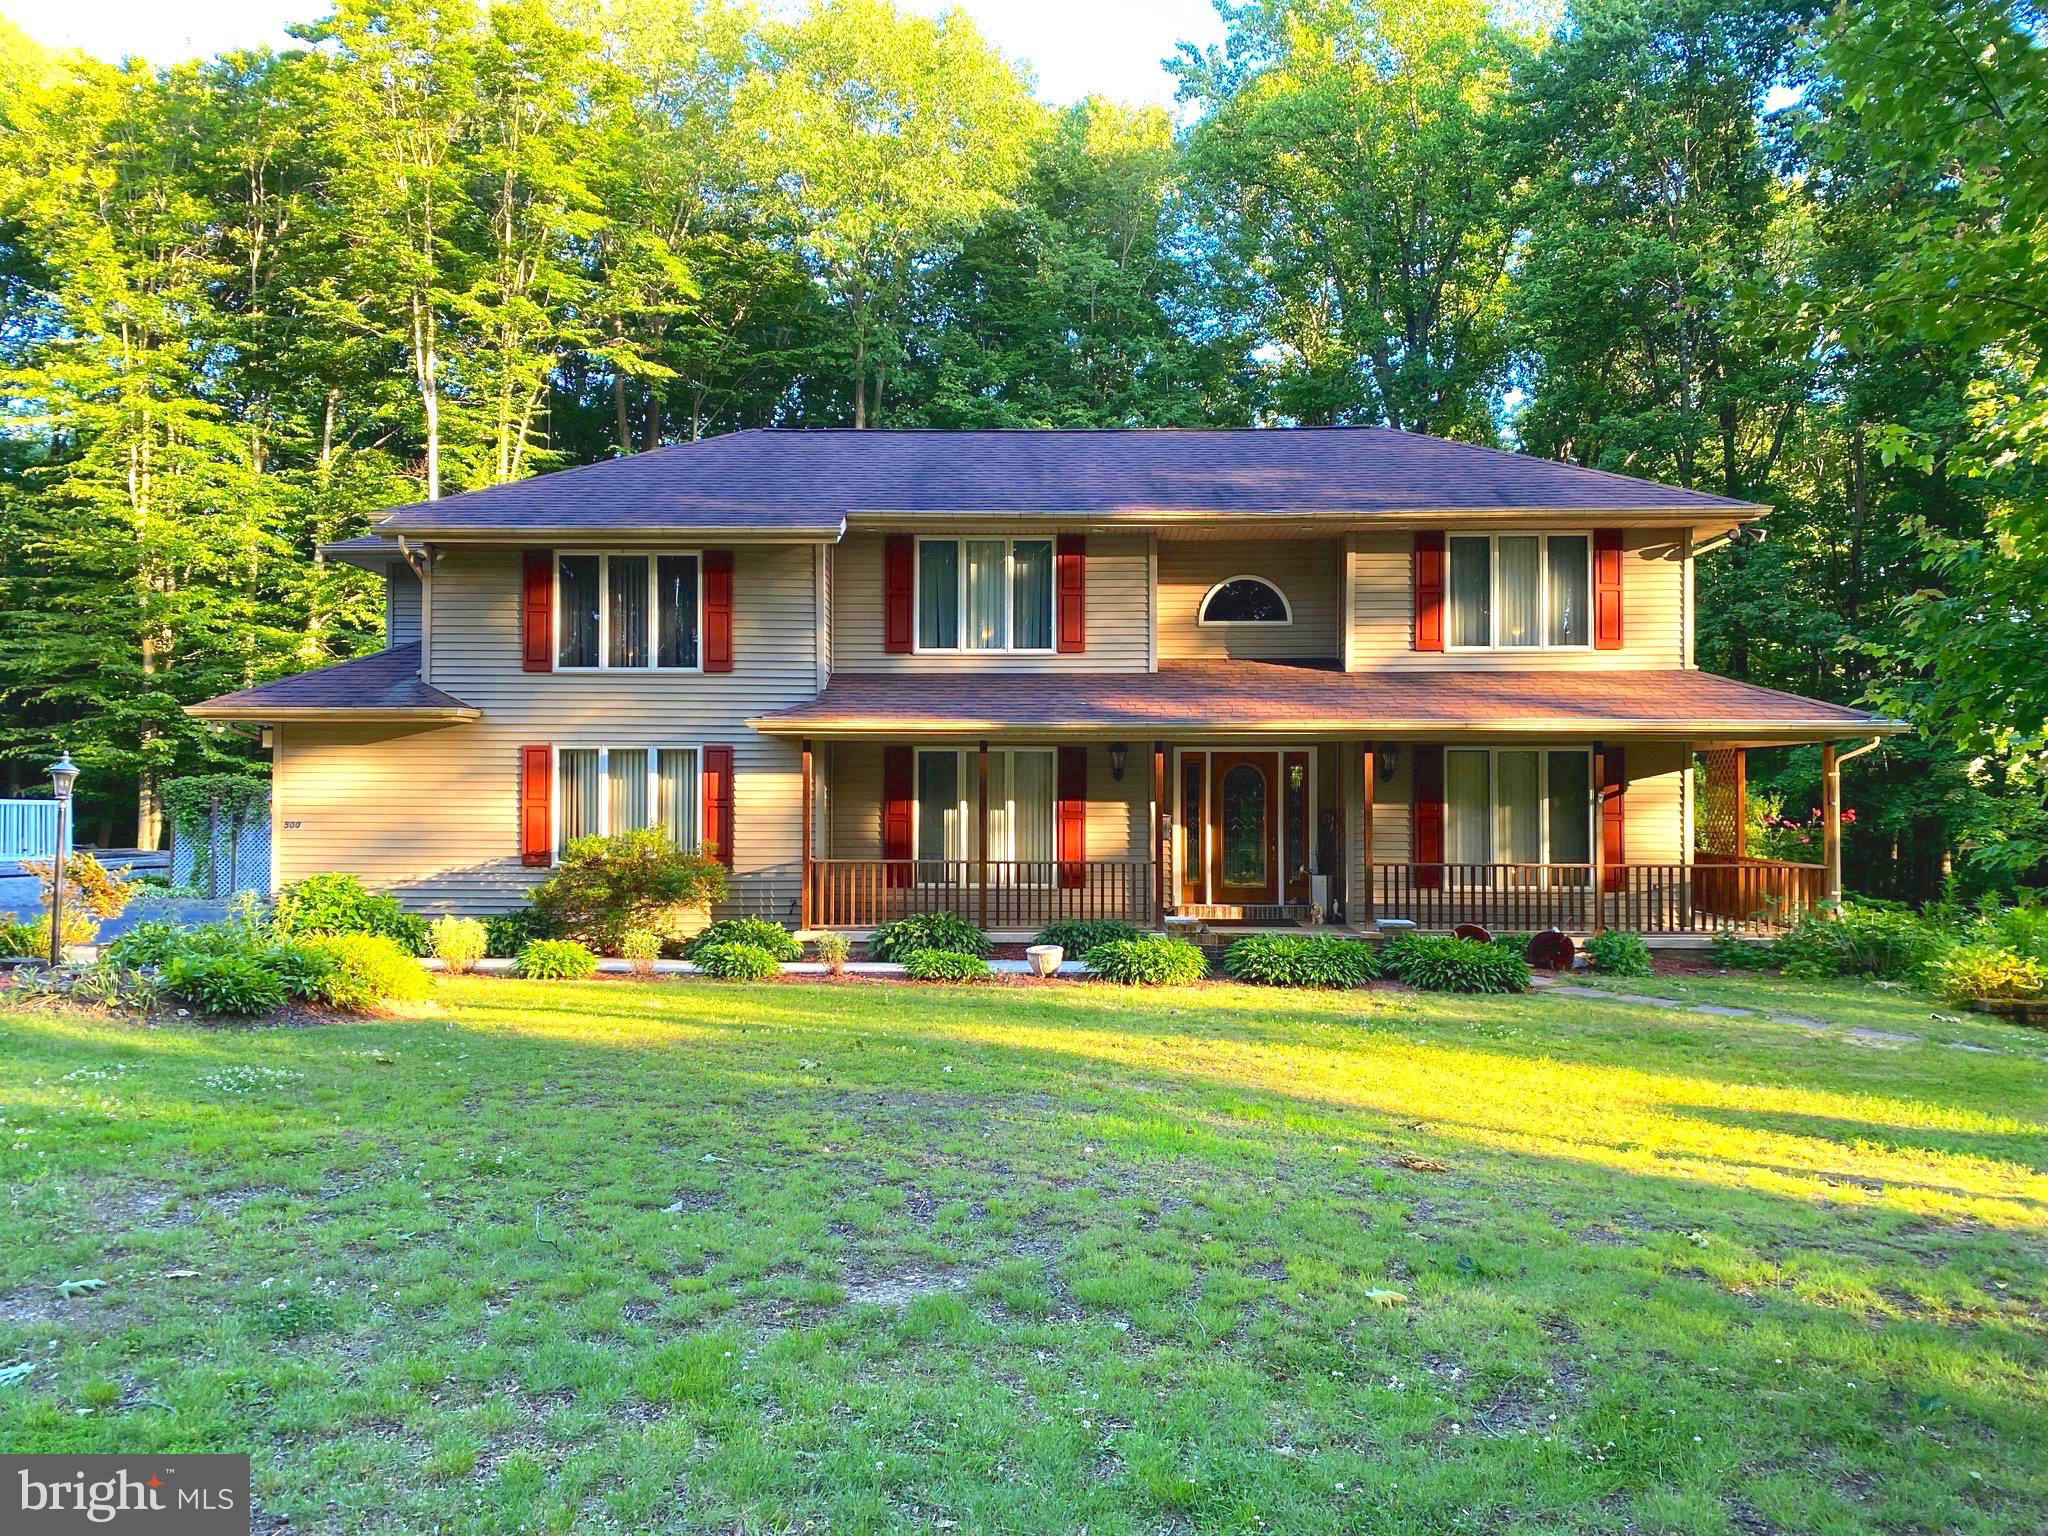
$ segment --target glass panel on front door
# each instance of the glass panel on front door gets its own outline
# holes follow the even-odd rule
[[[1262,886],[1267,878],[1268,785],[1265,774],[1251,764],[1238,764],[1224,774],[1219,797],[1222,877],[1224,884],[1237,887]]]

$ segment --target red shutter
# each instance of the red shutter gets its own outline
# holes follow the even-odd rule
[[[1057,627],[1057,651],[1061,654],[1077,654],[1086,652],[1086,540],[1084,535],[1065,534],[1058,537],[1056,559]]]
[[[884,547],[884,602],[885,652],[892,654],[910,654],[913,649],[915,569],[915,540],[910,534],[887,536]]]
[[[1609,747],[1604,752],[1604,782],[1601,787],[1600,814],[1604,889],[1611,892],[1626,890],[1625,810],[1626,762],[1625,749]]]
[[[547,745],[531,745],[520,748],[519,841],[522,866],[545,867],[551,863],[552,843],[551,793],[552,785],[552,753]]]
[[[552,606],[554,581],[553,556],[551,550],[529,550],[523,554],[522,669],[527,672],[550,672],[553,666],[554,650]]]
[[[1088,790],[1088,748],[1081,746],[1059,747],[1057,762],[1056,855],[1060,862],[1058,884],[1061,889],[1080,889],[1085,881],[1086,835],[1086,813]]]
[[[706,672],[732,672],[734,660],[733,624],[734,612],[734,551],[713,549],[704,553],[703,667]]]
[[[704,748],[701,778],[702,812],[701,818],[702,842],[711,845],[715,858],[729,870],[734,865],[734,779],[733,748],[728,745],[709,745]]]
[[[1445,535],[1440,531],[1418,531],[1414,536],[1414,608],[1413,649],[1440,652],[1445,649],[1444,606],[1446,550]]]
[[[1593,575],[1594,647],[1601,650],[1621,649],[1623,643],[1622,575],[1623,571],[1622,529],[1599,529],[1593,533]]]
[[[1416,888],[1432,890],[1441,889],[1443,884],[1444,834],[1444,747],[1439,744],[1419,744],[1412,749],[1412,842],[1411,863],[1417,867],[1414,873]]]
[[[892,745],[883,749],[883,811],[882,842],[884,859],[891,862],[887,868],[886,885],[900,889],[910,884],[913,828],[914,750],[909,746]]]

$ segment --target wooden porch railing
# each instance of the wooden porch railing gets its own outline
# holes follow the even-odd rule
[[[1507,932],[1532,932],[1549,926],[1582,933],[1598,927],[1642,933],[1760,933],[1783,928],[1820,903],[1826,883],[1823,865],[1745,859],[1738,863],[1655,864],[1629,863],[1608,868],[1596,908],[1591,864],[1375,864],[1373,871],[1374,917],[1405,919],[1424,929],[1447,930],[1469,922]]]
[[[1153,922],[1153,863],[1135,861],[991,861],[985,866],[975,860],[815,859],[809,868],[811,923],[817,928],[867,928],[914,913],[948,912],[992,930],[1036,929],[1057,918],[1112,919],[1145,926]]]

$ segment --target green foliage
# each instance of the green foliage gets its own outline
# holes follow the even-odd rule
[[[1039,931],[1033,942],[1038,945],[1059,945],[1068,959],[1078,959],[1100,944],[1142,937],[1140,930],[1129,924],[1114,920],[1056,919]]]
[[[50,945],[50,914],[46,911],[39,917],[26,922],[17,921],[13,914],[0,914],[0,953],[12,957],[47,958]],[[64,916],[62,939],[66,947],[92,944],[97,937],[99,924],[85,913],[67,910]]]
[[[475,919],[452,916],[442,916],[432,922],[429,928],[429,943],[432,954],[442,962],[445,970],[451,974],[462,974],[472,969],[476,961],[484,957],[489,942],[485,924]]]
[[[725,867],[704,852],[680,850],[666,830],[655,826],[606,837],[585,837],[572,840],[554,874],[530,893],[533,911],[550,932],[573,938],[601,952],[614,954],[627,930],[641,929],[657,933],[665,942],[682,944],[705,906],[727,894]]]
[[[704,950],[718,945],[736,943],[749,944],[764,949],[779,961],[796,961],[801,956],[801,946],[791,932],[780,924],[765,918],[750,915],[714,921],[683,945],[684,957],[695,961]]]
[[[915,914],[881,925],[867,942],[868,953],[875,960],[887,962],[906,962],[911,954],[924,949],[938,949],[986,958],[990,951],[990,942],[982,931],[961,917],[947,913]]]
[[[1710,954],[1715,964],[1730,969],[1749,971],[1758,971],[1772,968],[1775,964],[1771,944],[1738,938],[1730,933],[1715,933],[1710,945]]]
[[[1125,985],[1151,986],[1186,985],[1204,979],[1208,972],[1207,959],[1199,948],[1183,940],[1162,936],[1143,936],[1132,939],[1114,940],[1092,949],[1083,958],[1094,974],[1104,980]]]
[[[145,973],[111,964],[103,957],[98,963],[76,975],[67,994],[72,1001],[88,1005],[147,1014],[155,1010],[162,1000],[162,987],[157,979]]]
[[[126,909],[132,896],[132,882],[125,878],[128,870],[110,871],[90,852],[74,852],[66,862],[65,902],[68,909],[75,905],[98,919],[109,919],[120,916]],[[21,869],[41,880],[42,904],[46,909],[51,905],[53,860],[24,861]]]
[[[166,920],[145,920],[137,923],[106,946],[103,957],[108,963],[129,970],[153,969],[162,966],[182,944],[185,932],[179,924]]]
[[[819,934],[815,942],[815,947],[818,958],[825,966],[828,973],[834,976],[842,975],[851,951],[851,942],[845,934],[830,931]]]
[[[1806,979],[1842,976],[1868,976],[1892,980],[1913,980],[1939,951],[1954,941],[1952,935],[1907,909],[1890,904],[1849,901],[1832,910],[1810,912],[1771,944],[1771,961],[1788,975]]]
[[[315,939],[296,944],[274,944],[254,952],[254,958],[278,980],[288,1000],[296,1002],[331,1001],[331,991],[338,967],[337,959],[322,947],[328,941]]]
[[[418,1002],[429,995],[432,982],[413,954],[397,941],[382,934],[348,933],[311,937],[301,947],[325,958],[332,968],[320,983],[320,999],[332,1007],[351,1012],[369,1012],[392,1005]]]
[[[1968,1002],[1982,1000],[2035,1000],[2048,990],[2048,968],[2035,960],[1991,944],[1965,943],[1947,949],[1927,964],[1926,977],[1930,988],[1946,1002]]]
[[[536,939],[528,942],[517,956],[517,971],[520,976],[530,979],[565,980],[584,980],[595,974],[596,957],[588,947],[574,940],[558,939]]]
[[[390,937],[415,956],[427,953],[430,939],[426,919],[403,910],[394,895],[370,893],[353,874],[321,873],[287,885],[277,897],[271,919],[276,932],[292,938],[339,934],[375,934]]]
[[[921,981],[962,982],[986,978],[990,972],[987,960],[979,955],[933,948],[913,950],[902,962],[909,979]]]
[[[531,906],[505,913],[489,915],[484,921],[486,938],[485,955],[491,958],[515,959],[532,940],[555,936],[538,914]]]
[[[1639,935],[1618,930],[1607,930],[1589,937],[1583,947],[1593,968],[1600,973],[1616,976],[1645,976],[1651,974],[1651,958],[1647,944]]]
[[[648,930],[630,930],[622,936],[620,947],[621,957],[631,962],[635,974],[645,976],[653,974],[654,963],[660,956],[663,946],[660,936]]]
[[[282,978],[255,953],[209,953],[199,950],[182,950],[172,955],[161,972],[161,985],[167,994],[197,1011],[210,1015],[255,1016],[274,1012],[285,1004],[288,993]]]
[[[693,958],[704,974],[724,980],[764,980],[780,975],[780,963],[773,952],[758,944],[735,941],[712,945],[699,951]]]
[[[1421,990],[1475,994],[1518,993],[1528,989],[1532,973],[1527,961],[1492,944],[1440,934],[1408,933],[1387,943],[1379,959],[1383,973]]]
[[[1377,955],[1366,942],[1325,934],[1305,935],[1255,934],[1236,940],[1224,954],[1224,968],[1234,979],[1266,985],[1294,987],[1347,987],[1361,985],[1379,974]]]

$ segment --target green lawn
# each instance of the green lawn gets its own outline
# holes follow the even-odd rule
[[[2048,1517],[2048,1035],[1944,1016],[1907,992],[1746,980],[1627,984],[1817,1017],[1829,1030],[1580,999],[1278,994],[1224,986],[1136,995],[1095,987],[457,982],[422,1019],[290,1031],[140,1030],[76,1014],[0,1009],[0,1361],[34,1368],[0,1395],[0,1446],[10,1450],[251,1449],[260,1509],[298,1532],[625,1530],[715,1532],[2041,1532]],[[61,1301],[61,1282],[103,1279],[98,1294]]]

